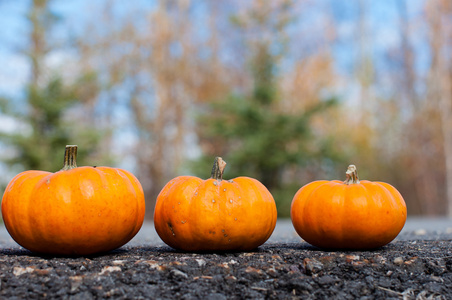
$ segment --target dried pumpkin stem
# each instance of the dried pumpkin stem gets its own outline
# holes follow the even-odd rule
[[[211,178],[214,179],[218,180],[222,180],[223,174],[226,164],[226,162],[220,157],[216,157],[214,163],[211,174]]]
[[[346,173],[346,180],[343,182],[348,185],[353,184],[360,184],[356,166],[354,165],[349,165],[347,170]]]
[[[77,151],[77,145],[66,145],[64,157],[64,165],[62,169],[60,170],[69,170],[77,167],[76,163]]]

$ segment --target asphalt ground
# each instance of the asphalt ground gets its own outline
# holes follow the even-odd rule
[[[401,232],[396,239],[401,241],[414,240],[452,240],[452,219],[444,218],[431,218],[409,217]],[[267,244],[280,243],[294,243],[301,242],[300,238],[293,227],[290,219],[280,219],[277,223],[276,227],[270,239],[266,242]],[[146,221],[143,225],[140,231],[126,246],[130,247],[137,246],[164,246],[163,242],[159,237],[155,230],[152,222]],[[0,225],[0,248],[20,248],[20,246],[11,238],[3,225]]]
[[[18,246],[9,236],[4,227],[0,226],[0,299],[204,299],[213,300],[236,299],[411,299],[419,300],[430,299],[452,299],[452,219],[409,218],[403,230],[395,240],[384,247],[370,251],[325,251],[315,248],[301,240],[295,232],[289,220],[279,220],[272,236],[264,245],[250,252],[228,253],[187,253],[176,251],[165,245],[158,237],[151,222],[146,222],[135,238],[122,248],[105,254],[89,257],[68,258],[36,255]]]
[[[407,219],[407,222],[396,240],[452,240],[452,219],[444,218],[420,218],[412,217]],[[296,243],[301,241],[301,239],[295,231],[293,227],[290,219],[279,219],[275,229],[267,244],[282,243]],[[147,245],[160,246],[164,244],[158,236],[151,222],[146,222],[136,237],[129,242],[129,246],[138,246]]]

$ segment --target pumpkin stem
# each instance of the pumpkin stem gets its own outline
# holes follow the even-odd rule
[[[348,185],[353,184],[359,184],[360,182],[358,176],[357,169],[355,165],[349,165],[347,170],[346,173],[346,180],[343,182]]]
[[[77,145],[66,145],[64,157],[64,165],[62,169],[60,170],[69,170],[77,167],[76,163],[77,151]]]
[[[223,174],[226,164],[226,162],[220,157],[216,157],[214,163],[211,174],[211,178],[214,179],[218,180],[222,180]]]

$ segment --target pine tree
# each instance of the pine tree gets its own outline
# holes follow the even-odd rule
[[[323,112],[335,103],[334,99],[321,100],[300,113],[289,113],[281,109],[279,105],[282,100],[277,81],[277,63],[281,54],[276,54],[271,50],[274,44],[264,41],[258,41],[251,46],[250,68],[253,84],[249,93],[237,94],[232,93],[223,99],[213,102],[200,119],[200,141],[212,145],[204,152],[202,158],[194,164],[194,172],[201,177],[206,177],[205,171],[215,156],[223,156],[228,164],[224,177],[249,176],[258,179],[273,193],[278,206],[287,206],[300,184],[295,178],[291,181],[283,178],[289,169],[299,168],[320,155],[319,151],[325,151],[324,155],[328,155],[328,149],[313,149],[312,145],[315,138],[311,130],[311,120],[313,116]]]

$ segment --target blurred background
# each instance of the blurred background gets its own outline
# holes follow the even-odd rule
[[[399,190],[407,203],[409,215],[452,217],[452,2],[448,0],[352,0],[348,1],[318,0],[231,1],[150,0],[122,1],[0,0],[0,183],[3,189],[17,173],[29,169],[56,171],[62,167],[65,144],[78,144],[79,150],[78,165],[107,165],[126,169],[134,173],[142,184],[147,202],[147,217],[151,218],[157,194],[169,180],[180,175],[195,175],[208,179],[215,156],[222,156],[228,164],[224,175],[226,179],[242,175],[257,178],[273,193],[281,217],[288,217],[292,197],[300,187],[313,180],[344,179],[348,164],[357,164],[360,178],[388,182]]]

